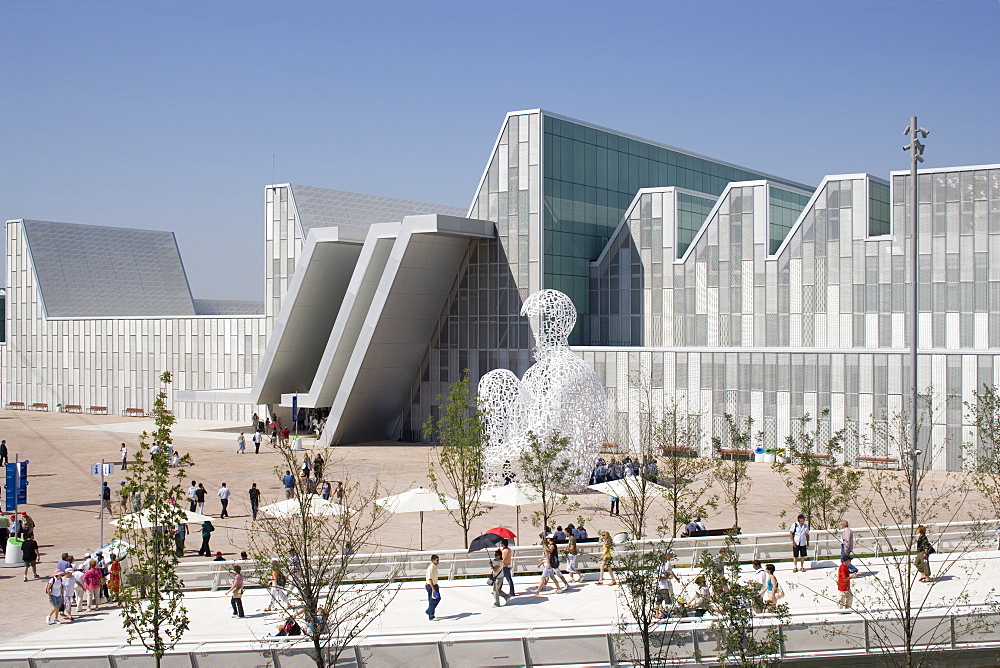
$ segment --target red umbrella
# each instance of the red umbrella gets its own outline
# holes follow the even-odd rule
[[[506,539],[511,539],[516,538],[516,534],[508,529],[501,527],[497,527],[488,530],[483,533],[486,534],[491,534],[499,536]]]

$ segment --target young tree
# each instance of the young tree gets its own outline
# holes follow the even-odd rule
[[[174,528],[186,522],[186,513],[174,500],[183,498],[182,480],[186,479],[185,468],[193,464],[188,456],[182,457],[180,467],[169,467],[169,450],[172,443],[171,428],[176,418],[166,409],[167,389],[172,379],[170,372],[162,372],[160,380],[165,387],[155,397],[153,412],[156,428],[152,435],[142,432],[137,454],[126,471],[126,479],[121,491],[124,498],[138,498],[142,500],[142,513],[121,518],[116,531],[116,537],[132,545],[129,572],[122,583],[119,595],[122,618],[129,642],[139,641],[151,653],[158,667],[166,652],[173,648],[190,626],[187,611],[183,603],[183,584],[176,571],[178,560],[172,537]]]
[[[1000,394],[996,386],[984,385],[982,394],[977,392],[975,402],[966,402],[965,406],[969,412],[969,420],[977,429],[982,446],[978,448],[976,443],[966,444],[967,458],[971,463],[972,482],[982,498],[983,512],[993,518],[1000,518]]]
[[[746,582],[745,576],[741,579],[739,554],[735,547],[740,543],[734,531],[727,535],[724,552],[719,559],[706,550],[700,557],[699,566],[712,593],[713,619],[711,626],[717,641],[717,658],[721,666],[761,667],[781,664],[779,656],[784,637],[780,628],[780,623],[787,623],[789,611],[785,603],[763,604],[760,597],[760,584]],[[763,607],[770,617],[765,623],[756,611]]]
[[[670,516],[663,519],[662,531],[676,537],[679,526],[686,524],[693,518],[706,515],[709,508],[714,509],[718,507],[718,495],[708,495],[711,485],[709,473],[717,466],[712,458],[695,456],[702,436],[699,416],[681,413],[675,403],[663,408],[663,415],[654,429],[654,440],[662,456],[658,462],[659,481],[667,487],[664,497]],[[669,520],[669,531],[666,524]]]
[[[469,546],[469,531],[473,521],[487,512],[488,508],[480,502],[484,478],[484,445],[482,424],[476,407],[470,396],[468,375],[451,385],[441,418],[429,417],[424,426],[424,432],[435,436],[439,444],[432,451],[428,475],[431,487],[445,505],[446,494],[450,492],[458,502],[457,509],[447,509],[453,520],[463,529],[463,545]]]
[[[909,433],[909,415],[901,413],[872,424],[872,433],[890,455],[904,462],[905,470],[871,469],[852,501],[865,526],[877,528],[870,540],[864,542],[864,552],[875,552],[879,561],[870,574],[855,584],[852,611],[866,619],[871,645],[879,649],[886,664],[910,668],[927,664],[933,658],[935,663],[945,663],[954,637],[974,637],[992,628],[996,612],[992,586],[973,595],[973,586],[981,583],[983,559],[969,558],[971,552],[983,548],[989,539],[986,525],[975,522],[968,499],[972,488],[966,475],[930,470],[931,458],[914,446]],[[927,525],[927,538],[936,551],[930,558],[931,581],[923,582],[914,560],[921,535],[920,525]],[[852,637],[855,642],[865,642],[858,626],[840,626],[831,622],[826,628],[827,635]],[[798,585],[819,600],[835,601],[838,595],[833,581],[824,589],[811,589],[805,584]],[[922,441],[933,412],[929,402],[918,424],[918,442]],[[947,595],[935,590],[938,580],[952,580]],[[956,615],[954,605],[977,605]],[[914,449],[920,453],[914,468]],[[933,444],[921,445],[929,450]]]
[[[676,658],[670,650],[680,617],[661,619],[657,614],[658,583],[657,570],[662,561],[662,557],[670,552],[670,542],[666,541],[652,545],[640,546],[631,541],[624,544],[615,556],[615,573],[619,584],[618,595],[623,613],[619,625],[621,633],[616,640],[617,647],[630,664],[646,667],[670,665]]]
[[[729,414],[724,414],[728,430],[728,448],[724,448],[722,439],[714,436],[712,440],[713,448],[717,456],[711,476],[723,488],[722,498],[733,510],[734,528],[739,528],[738,507],[748,496],[752,486],[752,481],[749,475],[749,457],[745,454],[724,454],[723,449],[739,450],[746,454],[752,450],[752,433],[753,419],[749,417],[739,421]]]
[[[303,622],[302,629],[312,647],[311,656],[317,668],[334,665],[351,640],[359,636],[381,613],[398,591],[397,570],[371,556],[379,551],[378,537],[391,514],[375,502],[383,491],[377,478],[367,488],[345,478],[343,497],[335,507],[324,506],[308,485],[296,484],[290,512],[250,526],[248,555],[255,562],[257,576],[266,587],[273,569],[285,576],[289,600],[271,600],[286,617],[297,617]],[[279,477],[287,470],[296,472],[301,464],[290,446],[279,442],[275,447],[283,463],[274,471]],[[324,452],[324,460],[329,462],[328,453]]]
[[[848,461],[842,462],[843,444],[848,432],[847,428],[836,431],[825,440],[822,436],[819,420],[813,430],[808,429],[812,419],[808,414],[796,420],[797,430],[786,439],[785,448],[778,453],[789,456],[793,462],[791,466],[780,457],[772,466],[789,490],[795,493],[796,505],[812,525],[830,531],[835,530],[837,522],[842,519],[843,513],[851,504],[860,485],[863,473],[851,467]],[[826,417],[830,411],[824,410],[820,415]]]
[[[534,432],[529,432],[527,445],[519,459],[522,478],[525,484],[535,489],[538,495],[537,502],[541,507],[533,513],[530,519],[536,526],[542,527],[551,526],[551,520],[560,512],[574,512],[580,504],[571,501],[566,493],[575,485],[581,474],[578,468],[569,460],[563,454],[569,444],[569,438],[555,433],[543,441]]]

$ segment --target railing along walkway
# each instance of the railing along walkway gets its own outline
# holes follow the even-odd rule
[[[431,554],[440,556],[439,571],[448,580],[464,577],[485,576],[492,550],[485,550],[469,554],[465,549],[451,550],[386,552],[354,555],[351,559],[352,564],[347,570],[349,580],[366,581],[389,579],[423,579]],[[228,586],[232,564],[240,564],[249,575],[248,585],[253,586],[254,563],[243,561],[199,561],[180,563],[177,570],[187,590],[217,590]],[[997,520],[986,520],[974,522],[927,524],[928,537],[939,553],[976,548],[967,544],[975,533],[993,540]],[[780,561],[791,559],[789,535],[786,531],[740,535],[740,544],[734,548],[741,561]],[[877,558],[886,550],[903,551],[910,527],[854,527],[855,555],[870,555]],[[724,535],[692,538],[674,538],[670,548],[677,554],[673,564],[680,567],[696,565],[706,552],[713,555],[726,544]],[[811,560],[840,559],[839,529],[811,529],[809,553]],[[512,546],[514,574],[536,574],[539,570],[540,547],[536,545]],[[580,570],[597,569],[602,548],[599,543],[579,543],[577,565]],[[647,549],[663,545],[666,541],[655,539],[634,542],[636,549]],[[257,578],[265,580],[270,576],[266,573]]]

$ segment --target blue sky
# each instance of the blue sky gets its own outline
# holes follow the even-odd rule
[[[262,298],[263,185],[290,182],[468,206],[506,111],[538,107],[814,185],[826,174],[867,171],[880,176],[907,166],[902,130],[914,112],[928,129],[927,167],[1000,163],[1000,1],[868,2],[422,2],[57,2],[0,1],[0,216],[175,230],[196,298]]]

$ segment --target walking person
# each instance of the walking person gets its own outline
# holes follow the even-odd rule
[[[854,547],[854,535],[852,530],[846,520],[842,520],[840,538],[841,558],[848,555],[852,555]],[[851,563],[850,568],[851,572],[857,572],[857,568]]]
[[[107,511],[109,515],[113,516],[114,515],[112,507],[112,497],[111,490],[106,480],[103,484],[101,492],[101,499],[102,509]]]
[[[253,483],[248,493],[250,501],[252,515],[252,519],[256,520],[258,515],[261,496],[261,492],[257,487],[256,483]]]
[[[197,505],[197,512],[204,515],[205,504],[207,495],[207,491],[204,487],[204,483],[198,483],[198,486],[195,492],[195,494]]]
[[[616,495],[612,494],[610,498],[610,511],[609,515],[614,516],[620,515],[620,499]]]
[[[502,550],[498,548],[490,561],[491,573],[488,579],[492,589],[494,600],[493,607],[500,607],[500,597],[504,598],[505,603],[511,598],[507,593],[502,591],[504,581],[503,576],[503,567]]]
[[[572,525],[568,525],[567,544],[563,551],[569,576],[570,581],[582,581],[582,576],[576,568],[576,560],[578,552],[577,540],[572,531]]]
[[[59,617],[62,613],[63,603],[63,580],[64,572],[60,570],[56,570],[53,575],[48,581],[45,588],[45,592],[48,596],[52,607],[49,613],[46,617],[47,624],[60,624]]]
[[[766,578],[766,582],[761,591],[761,596],[765,605],[765,609],[773,608],[777,603],[778,599],[782,598],[784,594],[775,575],[775,565],[770,563],[765,566]]]
[[[259,452],[262,440],[262,434],[260,430],[255,430],[253,435],[251,439],[254,445],[255,450],[255,454],[259,454]]]
[[[601,530],[598,534],[602,548],[602,552],[598,584],[600,585],[604,584],[603,579],[606,570],[609,574],[612,586],[617,584],[614,574],[612,560],[612,540],[610,534],[605,530]]]
[[[281,570],[280,563],[276,560],[271,563],[270,590],[270,601],[265,611],[278,610],[283,610],[287,611],[289,608],[289,601],[286,590],[287,582],[287,578]]]
[[[237,444],[238,446],[237,450],[237,454],[245,454],[245,438],[244,433],[241,432],[238,438]]]
[[[127,469],[127,452],[128,452],[126,444],[123,442],[120,449],[121,457],[121,468],[123,471]]]
[[[509,594],[508,599],[515,596],[514,584],[512,578],[512,550],[507,539],[501,539],[500,544],[501,549],[502,569],[503,578],[509,585]]]
[[[32,569],[34,579],[39,579],[40,577],[37,571],[37,565],[40,555],[38,543],[32,537],[24,538],[21,546],[22,550],[22,560],[24,564],[24,582],[28,582],[28,569]]]
[[[7,542],[11,534],[10,531],[10,521],[6,514],[0,512],[0,554],[5,554],[6,550]]]
[[[931,548],[929,544],[918,552],[913,562],[916,569],[921,575],[919,579],[920,582],[931,582],[931,571],[929,561],[929,556]]]
[[[192,481],[187,493],[187,495],[189,502],[189,512],[195,512],[197,507],[197,483],[194,481]]]
[[[21,532],[25,538],[34,538],[34,530],[36,526],[35,521],[29,516],[27,512],[21,512]]]
[[[75,580],[73,576],[73,568],[71,564],[70,567],[64,573],[62,580],[63,616],[69,621],[73,621],[73,607],[75,600]]]
[[[199,556],[211,557],[212,553],[210,547],[210,540],[211,534],[215,529],[210,520],[203,521],[201,528],[202,544],[198,553]]]
[[[439,555],[433,554],[425,576],[425,588],[428,598],[428,607],[425,611],[430,621],[437,621],[436,611],[441,599],[438,574]]]
[[[5,466],[9,461],[8,447],[5,440],[0,441],[0,442],[0,465]]]
[[[244,578],[241,572],[241,566],[237,564],[233,566],[233,577],[229,589],[225,592],[231,595],[231,604],[233,612],[233,617],[243,618],[245,617],[242,599],[244,584]]]
[[[841,558],[841,564],[838,570],[838,589],[839,593],[838,606],[844,609],[850,609],[853,604],[853,593],[851,589],[851,580],[857,578],[857,574],[850,571],[850,567],[852,558],[849,554]]]
[[[324,500],[329,500],[331,493],[331,485],[329,481],[323,480],[321,488],[321,498]]]
[[[918,525],[917,529],[918,533],[918,537],[916,543],[916,550],[918,554],[925,553],[925,558],[935,553],[934,549],[926,535],[926,526],[922,525]]]
[[[285,496],[286,499],[293,499],[295,488],[295,476],[291,474],[291,470],[286,470],[286,474],[282,478]]]
[[[803,514],[799,514],[796,521],[790,528],[789,532],[791,540],[793,555],[793,572],[799,571],[806,572],[805,563],[807,556],[809,537],[809,527]]]
[[[220,518],[225,518],[229,516],[228,511],[228,505],[231,491],[230,490],[225,482],[223,482],[220,489],[218,490],[217,494],[220,499],[222,507]]]

